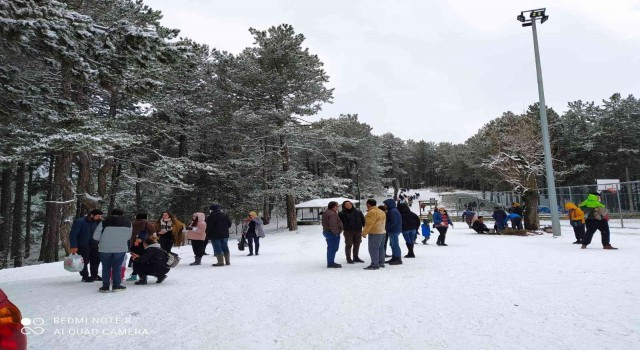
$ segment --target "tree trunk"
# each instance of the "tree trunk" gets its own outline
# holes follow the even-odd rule
[[[95,199],[93,195],[93,179],[91,175],[91,155],[86,153],[80,153],[74,158],[74,162],[78,165],[78,172],[77,195],[78,196],[77,205],[76,217],[86,216],[90,210],[97,208],[101,205],[100,201]]]
[[[14,260],[13,267],[21,267],[23,262],[22,253],[23,244],[22,243],[22,224],[24,209],[25,170],[25,163],[19,163],[16,174],[15,195],[13,218],[13,223],[11,247],[11,255]]]
[[[267,152],[267,141],[263,139],[263,154],[262,171],[261,178],[262,182],[263,198],[263,213],[262,218],[265,225],[269,224],[271,217],[271,207],[269,202],[269,198],[266,194],[268,187],[268,173],[266,169],[265,159]]]
[[[31,243],[33,239],[31,236],[32,212],[31,209],[32,204],[33,180],[33,169],[29,168],[29,177],[27,187],[27,192],[26,215],[26,222],[25,226],[26,231],[25,233],[25,237],[24,258],[29,258],[30,256]]]
[[[539,217],[538,213],[539,199],[539,193],[535,190],[528,190],[523,194],[523,198],[525,202],[524,220],[524,228],[527,230],[539,230]]]
[[[49,161],[49,170],[46,188],[47,192],[45,206],[45,220],[44,224],[39,256],[38,261],[44,261],[46,256],[50,260],[49,248],[48,248],[50,239],[49,238],[49,229],[50,221],[54,207],[52,203],[54,197],[54,193],[55,187],[53,182],[53,178],[55,170],[55,155],[51,153]]]
[[[8,267],[8,262],[9,250],[11,246],[11,222],[10,218],[11,192],[11,185],[12,169],[7,166],[2,172],[1,179],[2,181],[0,195],[0,269]]]
[[[297,230],[297,219],[295,205],[295,195],[290,193],[286,195],[287,224],[287,228],[291,231]],[[283,162],[283,172],[285,173],[290,170],[290,156],[288,146],[283,135],[280,138],[282,150]]]
[[[59,157],[60,162],[56,167],[56,175],[61,175],[55,180],[61,195],[60,213],[61,217],[59,221],[60,224],[57,231],[56,235],[65,250],[66,254],[69,254],[70,247],[69,236],[70,229],[75,217],[75,200],[72,181],[70,176],[65,176],[71,172],[72,158],[72,154],[69,152],[65,152]],[[56,249],[56,261],[58,251]]]
[[[108,212],[111,212],[115,208],[117,191],[118,191],[118,187],[122,172],[122,163],[118,162],[117,166],[113,169],[112,174],[112,181],[109,196],[109,201]]]
[[[391,183],[394,190],[393,198],[395,202],[396,201],[398,200],[398,194],[399,190],[398,183],[397,179],[393,178],[395,179],[392,179]]]
[[[104,200],[107,195],[107,174],[112,170],[115,165],[114,159],[106,159],[104,163],[98,172],[98,196]]]
[[[135,199],[136,213],[142,213],[143,207],[142,203],[143,199],[142,194],[142,186],[139,180],[136,180],[135,187],[135,195],[136,193]],[[132,167],[136,174],[137,179],[139,179],[143,176],[140,170],[137,166],[133,165],[132,166]]]

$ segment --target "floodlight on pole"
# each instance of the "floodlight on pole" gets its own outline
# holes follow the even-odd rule
[[[540,117],[544,151],[546,176],[552,223],[554,237],[561,236],[557,198],[555,184],[555,179],[552,160],[549,132],[546,109],[542,76],[538,43],[536,23],[539,18],[542,24],[547,21],[549,17],[546,13],[546,8],[524,11],[517,16],[517,20],[521,22],[523,27],[531,26],[533,33],[534,50],[536,67],[540,109]],[[528,20],[525,14],[528,14]]]

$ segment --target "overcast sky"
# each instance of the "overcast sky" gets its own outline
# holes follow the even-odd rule
[[[545,7],[550,18],[538,30],[547,105],[559,112],[566,110],[567,102],[580,99],[597,103],[615,93],[640,95],[640,0],[556,0],[552,1],[474,0],[329,0],[321,1],[299,0],[144,0],[148,5],[164,13],[163,26],[181,29],[181,35],[235,54],[254,42],[247,28],[263,29],[287,22],[306,37],[305,45],[321,59],[330,78],[329,87],[335,88],[333,104],[326,104],[318,116],[311,119],[335,117],[342,113],[357,113],[362,121],[372,126],[375,134],[390,132],[404,139],[459,143],[474,135],[481,126],[508,110],[518,113],[538,99],[531,28],[522,28],[516,18],[520,11]]]

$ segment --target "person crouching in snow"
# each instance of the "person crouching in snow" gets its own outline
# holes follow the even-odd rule
[[[156,241],[152,236],[144,241],[144,247],[145,249],[143,255],[132,253],[134,259],[133,268],[135,274],[139,275],[140,280],[134,283],[137,285],[147,285],[147,276],[149,275],[157,277],[156,283],[161,283],[166,279],[169,268],[167,265],[167,254]]]
[[[192,220],[187,228],[187,237],[191,242],[191,243],[195,258],[194,262],[189,266],[200,265],[203,254],[204,256],[206,233],[206,221],[205,214],[201,212],[193,213]]]
[[[489,232],[490,232],[490,230],[483,221],[483,216],[477,216],[477,218],[472,224],[472,229],[478,233],[481,234],[485,234]]]

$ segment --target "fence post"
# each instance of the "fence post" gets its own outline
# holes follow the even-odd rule
[[[620,193],[619,189],[616,191],[618,203],[619,214],[621,223],[621,227],[624,228],[624,224],[621,205]]]
[[[571,186],[568,186],[569,195],[570,201],[571,202],[573,203],[572,193],[571,188]]]

